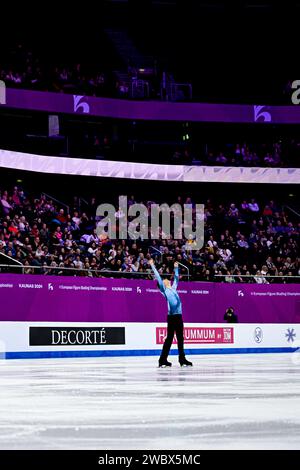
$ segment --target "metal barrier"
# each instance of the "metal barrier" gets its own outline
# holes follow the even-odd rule
[[[177,261],[177,263],[185,269],[187,270],[187,279],[189,282],[190,278],[190,272],[189,268],[182,263]],[[162,262],[162,258],[163,254],[160,250],[153,246],[150,246],[150,248],[148,248],[154,250],[160,254],[160,258]]]
[[[130,88],[129,92],[130,92],[129,96],[136,99],[139,98],[148,98],[150,94],[150,91],[149,82],[144,80],[139,79],[137,80],[132,80],[130,84]]]
[[[7,259],[9,259],[12,263],[16,263],[17,266],[18,267],[22,269],[22,271],[23,273],[23,269],[24,265],[19,261],[1,252],[0,251],[0,256],[2,256]],[[6,264],[8,265],[3,265],[6,266],[12,267],[14,266],[16,267],[14,264]],[[0,266],[2,266],[1,263]]]
[[[122,271],[115,271],[104,269],[95,269],[81,268],[71,267],[49,266],[17,265],[4,264],[0,264],[0,273],[6,272],[18,272],[18,269],[21,269],[23,274],[29,274],[62,275],[63,273],[67,273],[63,275],[78,276],[82,276],[84,275],[92,277],[133,277],[142,277],[149,278],[153,279],[153,274],[150,268],[148,272]],[[189,274],[181,274],[180,277],[183,278],[188,278]],[[163,277],[172,277],[174,274],[165,274],[164,272]],[[33,270],[33,273],[29,272],[29,271]]]
[[[243,282],[251,282],[256,283],[267,284],[277,280],[281,283],[288,281],[296,283],[300,283],[300,275],[293,276],[281,275],[268,275],[262,274],[250,275],[216,274],[215,273],[214,278],[219,278],[225,282],[229,283],[231,282],[236,282],[235,279],[241,278],[246,280]],[[229,280],[231,278],[233,278],[233,281]],[[228,277],[228,280],[224,280]]]
[[[59,204],[61,206],[65,208],[68,215],[70,211],[70,207],[66,204],[54,197],[44,192],[40,193],[45,196],[48,200],[52,200]]]
[[[148,272],[130,271],[113,271],[104,268],[100,269],[52,266],[40,266],[17,264],[18,265],[8,264],[0,264],[0,273],[12,273],[20,271],[25,274],[63,275],[76,276],[99,277],[130,277],[134,278],[137,277],[149,279],[153,279],[153,274],[150,268]],[[300,283],[300,276],[272,275],[251,275],[215,274],[211,281],[228,283],[232,282],[237,283],[239,278],[242,278],[242,283],[257,283],[266,284],[275,282],[282,283],[286,282],[295,283]],[[205,279],[191,279],[190,269],[181,263],[179,264],[187,269],[187,274],[183,273],[180,274],[180,278],[185,281],[204,282],[209,282]],[[169,274],[163,272],[163,277],[173,277],[173,273]]]

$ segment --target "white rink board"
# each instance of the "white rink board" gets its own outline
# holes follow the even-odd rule
[[[86,356],[151,355],[158,355],[162,347],[163,336],[161,329],[166,327],[166,323],[78,323],[22,322],[0,322],[0,358],[41,357]],[[189,354],[238,352],[291,352],[300,347],[300,324],[217,324],[185,323],[185,329],[189,332],[185,340],[185,349]],[[119,327],[125,330],[125,344],[107,344],[105,334],[103,335],[101,344],[68,344],[68,336],[63,334],[67,327],[71,332],[69,339],[74,342],[76,337],[71,328],[94,330],[108,329],[112,327]],[[60,340],[60,344],[30,345],[29,329],[33,327],[41,327],[51,329],[53,342]],[[174,343],[171,350],[176,354],[177,347]],[[159,329],[161,341],[157,340],[157,329]],[[60,332],[54,334],[54,330]],[[84,336],[80,335],[79,340]]]

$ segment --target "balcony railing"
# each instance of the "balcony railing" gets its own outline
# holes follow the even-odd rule
[[[117,271],[109,270],[104,268],[100,269],[70,267],[50,266],[22,265],[23,264],[0,264],[0,273],[18,273],[29,274],[74,276],[91,277],[106,278],[104,277],[117,278],[132,278],[153,279],[153,274],[149,267],[148,272],[122,271]],[[293,283],[297,284],[300,283],[300,276],[274,275],[246,275],[216,274],[209,280],[215,282],[238,283],[257,283],[262,284]],[[187,273],[180,273],[180,279],[184,281],[207,282],[208,280],[206,279],[193,278],[192,274],[188,271]],[[163,277],[173,277],[173,274],[168,274],[163,273]]]
[[[256,283],[261,284],[282,283],[286,282],[291,283],[300,283],[300,275],[293,276],[285,275],[267,275],[263,274],[249,275],[244,275],[222,274],[215,274],[214,276],[215,280],[219,282],[234,283]]]
[[[91,277],[139,277],[149,279],[153,279],[153,274],[150,268],[148,272],[122,271],[116,271],[105,269],[106,268],[100,269],[78,268],[74,267],[46,266],[26,265],[22,265],[0,264],[0,273],[20,273],[29,274],[52,275],[82,276]],[[180,274],[180,278],[187,280],[190,275],[182,273],[184,274]],[[164,272],[163,277],[172,277],[174,274],[165,274]]]

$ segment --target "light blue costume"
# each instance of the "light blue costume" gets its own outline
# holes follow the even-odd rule
[[[177,292],[177,288],[179,279],[179,272],[178,267],[174,269],[175,274],[174,281],[171,287],[165,287],[162,280],[160,275],[153,263],[151,267],[157,280],[159,285],[159,289],[166,299],[168,303],[168,315],[177,315],[182,314],[182,305],[181,301]]]

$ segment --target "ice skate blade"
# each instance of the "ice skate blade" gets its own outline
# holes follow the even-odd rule
[[[172,365],[167,365],[163,364],[164,365],[159,365],[158,368],[169,368],[173,365],[171,364]]]

